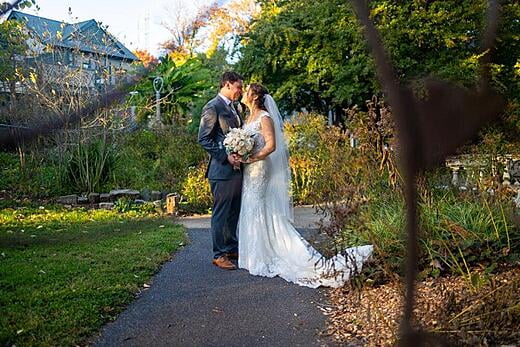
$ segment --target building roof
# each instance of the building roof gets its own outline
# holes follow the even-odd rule
[[[12,19],[22,21],[31,32],[35,34],[42,43],[72,49],[78,49],[85,52],[89,52],[99,54],[104,54],[109,56],[132,60],[139,60],[136,56],[114,37],[107,32],[100,24],[93,19],[72,24],[58,21],[28,14],[18,11],[13,11],[8,15],[8,20]]]

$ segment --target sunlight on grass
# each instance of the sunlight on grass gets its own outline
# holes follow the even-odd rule
[[[3,312],[0,318],[0,345],[73,345],[83,342],[93,334],[106,322],[114,319],[134,297],[164,261],[168,260],[173,252],[186,242],[184,229],[167,219],[135,212],[119,214],[114,211],[52,208],[31,208],[0,210],[0,303]]]

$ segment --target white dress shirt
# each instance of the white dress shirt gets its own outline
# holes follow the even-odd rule
[[[235,116],[236,116],[239,126],[241,126],[241,120],[233,104],[232,105],[232,101],[221,93],[218,93],[218,97],[219,95],[231,109]]]

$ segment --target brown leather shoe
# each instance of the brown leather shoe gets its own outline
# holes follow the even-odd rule
[[[238,253],[229,253],[225,255],[230,259],[237,260],[238,258]]]
[[[222,269],[229,270],[236,270],[236,266],[229,260],[227,256],[222,256],[220,257],[212,260],[212,263],[218,267]]]

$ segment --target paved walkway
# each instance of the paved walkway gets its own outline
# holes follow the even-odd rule
[[[327,338],[319,335],[325,329],[325,317],[317,307],[323,300],[323,289],[310,289],[291,284],[279,278],[270,279],[252,276],[245,270],[229,271],[220,270],[211,264],[211,236],[209,232],[209,217],[182,218],[180,222],[188,228],[189,245],[176,254],[153,279],[151,288],[143,293],[116,321],[107,325],[93,345],[100,346],[276,346],[317,346],[332,345]],[[306,237],[311,237],[316,217],[311,208],[300,208],[295,211],[295,223]]]

